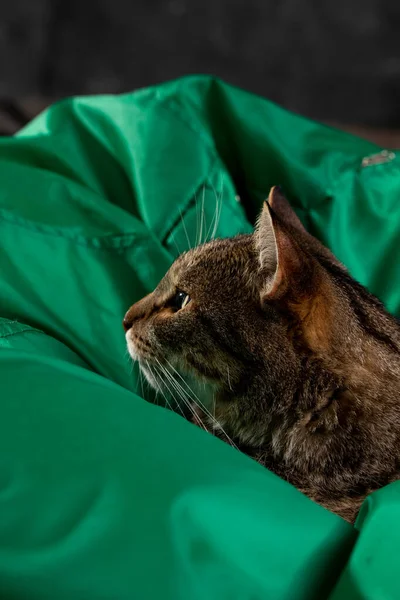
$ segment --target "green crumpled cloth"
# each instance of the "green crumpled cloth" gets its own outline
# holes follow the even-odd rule
[[[17,600],[145,600],[386,599],[399,597],[400,484],[393,484],[367,498],[355,528],[318,506],[283,481],[243,455],[165,409],[143,401],[137,371],[127,358],[121,320],[127,307],[152,289],[176,256],[196,240],[199,205],[203,204],[208,228],[213,227],[216,204],[221,201],[221,216],[216,235],[227,236],[250,231],[262,202],[272,184],[282,184],[304,224],[346,264],[354,276],[378,295],[395,314],[400,312],[400,158],[392,155],[385,163],[362,166],[362,159],[381,150],[372,144],[289,113],[273,104],[208,77],[192,77],[122,96],[74,98],[52,106],[14,138],[0,139],[0,556],[0,598]]]

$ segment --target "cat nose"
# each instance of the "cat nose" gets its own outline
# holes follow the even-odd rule
[[[129,331],[132,327],[135,322],[140,320],[144,318],[148,312],[149,305],[153,304],[152,303],[152,294],[149,294],[141,300],[132,305],[126,313],[122,322],[125,332]]]
[[[132,326],[134,321],[134,317],[131,309],[129,309],[125,315],[122,323],[125,333],[129,331],[130,330]]]
[[[125,333],[128,332],[131,327],[132,324],[131,323],[125,316],[122,323]]]

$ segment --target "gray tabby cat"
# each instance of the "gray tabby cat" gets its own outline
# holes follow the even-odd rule
[[[400,477],[400,325],[369,292],[353,279],[327,248],[307,233],[279,189],[274,187],[265,204],[253,235],[211,241],[180,256],[153,292],[130,308],[124,320],[128,349],[154,387],[158,386],[152,366],[179,368],[213,384],[216,390],[215,421],[207,409],[197,412],[193,420],[203,424],[221,438],[233,441],[237,447],[291,483],[320,504],[353,523],[365,495]]]

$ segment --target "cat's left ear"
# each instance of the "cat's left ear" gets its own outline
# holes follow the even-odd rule
[[[298,228],[302,226],[295,215],[290,215],[291,221],[288,227],[285,223],[285,215],[278,214],[288,210],[286,205],[287,201],[282,197],[280,189],[275,187],[271,189],[268,201],[264,202],[263,208],[258,220],[255,233],[256,247],[259,253],[259,261],[260,271],[263,277],[263,285],[262,294],[265,299],[281,298],[289,289],[297,293],[305,287],[309,266],[307,257],[300,247],[290,230],[294,227]],[[274,204],[277,208],[275,213]]]

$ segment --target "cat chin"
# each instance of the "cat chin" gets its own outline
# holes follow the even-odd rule
[[[152,388],[157,392],[164,394],[165,392],[169,392],[168,386],[164,383],[160,377],[156,378],[153,373],[151,369],[148,365],[142,364],[144,363],[139,359],[139,366],[141,371]]]
[[[129,354],[133,361],[137,361],[139,360],[139,356],[138,354],[135,346],[131,339],[130,335],[130,331],[128,331],[125,336],[127,347]]]
[[[144,364],[139,361],[140,370],[144,375],[149,384],[157,391],[161,389],[162,386],[161,386],[159,381],[157,381],[150,369],[144,365]]]

